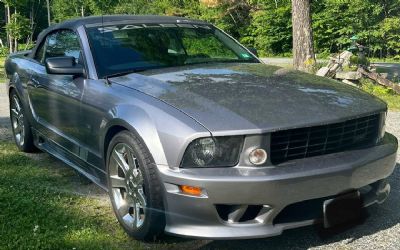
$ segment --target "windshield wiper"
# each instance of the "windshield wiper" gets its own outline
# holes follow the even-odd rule
[[[188,65],[205,64],[222,63],[257,63],[257,61],[253,60],[233,60],[227,59],[225,60],[220,60],[206,61],[200,62],[186,63],[183,65]]]
[[[107,79],[109,78],[122,76],[127,75],[133,73],[141,72],[146,70],[148,69],[133,69],[131,70],[125,71],[112,74],[108,75],[107,75],[103,78]]]
[[[107,84],[110,85],[111,85],[111,81],[110,83],[109,78],[122,76],[127,75],[133,73],[141,72],[144,71],[148,70],[146,69],[131,69],[131,70],[120,72],[108,75],[107,75],[103,78],[105,79]]]

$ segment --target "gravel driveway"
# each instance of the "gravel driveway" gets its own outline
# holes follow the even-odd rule
[[[364,224],[348,230],[332,237],[328,239],[321,239],[313,227],[300,228],[286,231],[283,235],[271,238],[256,240],[224,241],[192,240],[188,240],[176,238],[167,239],[167,243],[161,244],[161,248],[178,249],[304,249],[308,248],[315,249],[400,249],[400,158],[398,152],[398,160],[396,169],[393,175],[389,178],[392,188],[391,194],[389,198],[384,204],[372,206],[368,210],[370,216]],[[8,108],[8,99],[6,94],[5,85],[0,83],[0,142],[6,140],[11,140],[11,135]],[[400,139],[400,112],[389,112],[387,123],[387,131],[394,134]],[[93,188],[89,190],[78,186],[72,192],[82,193],[83,190],[87,190],[83,193],[91,193]],[[49,157],[45,154],[36,154],[35,158],[38,157]],[[61,165],[53,160],[55,165]],[[152,244],[147,245],[150,249]]]

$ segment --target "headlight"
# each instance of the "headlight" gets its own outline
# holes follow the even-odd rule
[[[230,167],[236,165],[238,162],[240,153],[242,148],[244,137],[242,136],[233,136],[231,137],[210,137],[197,139],[191,142],[187,148],[184,155],[181,165],[181,167],[185,168],[200,167]]]

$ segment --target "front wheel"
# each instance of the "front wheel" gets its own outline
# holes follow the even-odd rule
[[[26,116],[26,113],[24,109],[20,99],[16,91],[12,90],[10,94],[10,117],[12,128],[14,139],[17,146],[21,151],[26,152],[32,152],[36,150],[33,141],[33,136],[31,130],[30,125]]]
[[[152,240],[164,232],[165,222],[161,185],[157,176],[156,167],[149,152],[142,142],[134,135],[127,131],[122,131],[115,136],[111,141],[108,148],[107,157],[107,171],[109,195],[112,203],[113,209],[119,222],[125,231],[131,236],[137,239],[144,240]]]

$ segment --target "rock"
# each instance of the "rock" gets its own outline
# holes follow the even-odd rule
[[[336,73],[342,70],[343,66],[349,65],[351,56],[353,55],[350,51],[345,51],[334,57],[331,57],[327,66],[320,68],[316,74],[317,75],[319,76],[330,77],[330,78],[335,77]]]
[[[335,76],[335,78],[339,79],[354,80],[358,80],[362,78],[362,74],[360,72],[354,71],[347,72],[341,71],[343,72],[337,72]]]
[[[324,67],[320,68],[316,74],[316,75],[321,76],[326,76],[328,73],[329,72],[329,68],[327,67]]]
[[[358,87],[358,85],[346,79],[345,79],[341,81],[344,83],[355,87]]]
[[[388,73],[379,73],[379,75],[383,78],[387,79],[388,77]]]

